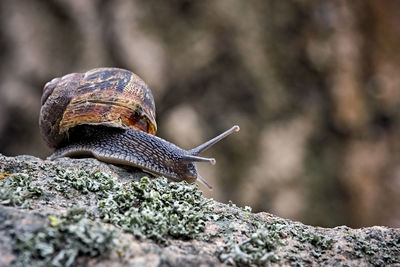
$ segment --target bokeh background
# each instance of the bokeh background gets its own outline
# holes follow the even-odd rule
[[[235,124],[240,124],[241,131],[208,151],[206,156],[216,156],[217,166],[201,164],[200,173],[216,188],[211,192],[201,186],[206,195],[223,202],[231,200],[241,206],[248,205],[255,211],[265,211],[313,225],[327,226],[346,225],[357,227],[379,224],[400,228],[400,1],[356,0],[352,1],[308,0],[287,1],[275,0],[210,0],[194,1],[184,0],[158,1],[54,0],[50,1],[2,0],[0,6],[0,153],[10,156],[28,154],[44,158],[51,152],[40,138],[38,127],[41,92],[44,84],[54,77],[102,66],[113,66],[129,69],[144,79],[153,91],[157,109],[158,135],[185,148],[192,148]]]

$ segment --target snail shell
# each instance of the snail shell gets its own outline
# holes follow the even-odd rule
[[[61,147],[68,139],[70,135],[70,131],[79,125],[100,125],[119,128],[131,128],[149,133],[155,136],[157,128],[155,117],[155,106],[153,96],[150,90],[143,80],[133,73],[126,70],[115,68],[97,68],[84,73],[73,73],[60,78],[56,78],[46,84],[43,91],[39,125],[42,135],[49,146],[55,148]]]

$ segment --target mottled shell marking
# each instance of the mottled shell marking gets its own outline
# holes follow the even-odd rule
[[[150,90],[143,80],[130,71],[116,68],[97,68],[84,73],[73,73],[52,80],[45,85],[41,101],[42,105],[39,122],[42,135],[49,146],[57,148],[63,145],[64,142],[68,142],[71,131],[75,131],[75,126],[86,125],[100,125],[126,129],[131,128],[149,133],[155,136],[157,128],[155,117],[155,104],[152,94]]]
[[[93,125],[99,124],[117,127],[131,127],[135,129],[147,132],[154,135],[156,133],[155,110],[155,104],[151,92],[145,83],[137,76],[131,72],[124,70],[112,68],[93,69],[85,74],[74,94],[74,97],[66,108],[60,124],[60,132],[66,132],[71,128],[75,126],[84,124]]]

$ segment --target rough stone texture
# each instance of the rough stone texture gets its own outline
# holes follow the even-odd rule
[[[164,184],[159,178],[150,180],[141,177],[148,175],[137,170],[123,168],[100,162],[94,159],[71,159],[63,158],[52,162],[29,156],[5,157],[0,154],[0,250],[2,254],[0,258],[0,266],[17,265],[23,266],[28,258],[30,264],[43,265],[51,263],[55,265],[122,266],[184,266],[201,265],[205,266],[224,265],[281,265],[304,266],[314,265],[367,266],[400,265],[400,230],[377,226],[366,228],[354,229],[344,226],[333,228],[323,228],[310,226],[277,217],[267,213],[252,213],[250,207],[240,208],[233,204],[224,204],[211,200],[204,199],[196,188],[183,183],[179,184]],[[100,210],[108,208],[99,204],[111,191],[105,188],[100,179],[117,183],[134,185],[138,189],[145,185],[154,188],[144,197],[148,200],[163,193],[165,188],[179,190],[189,198],[194,194],[199,196],[192,203],[201,203],[199,220],[206,220],[188,234],[174,235],[171,229],[162,237],[147,236],[145,230],[141,234],[135,231],[140,228],[121,228],[119,224],[112,220],[107,223]],[[90,174],[82,186],[82,180],[69,181],[74,188],[61,187],[57,189],[56,181],[67,181],[66,171],[75,174]],[[176,215],[184,211],[184,203],[178,201],[174,204]],[[127,208],[138,203],[125,203]],[[11,184],[16,192],[10,192]]]

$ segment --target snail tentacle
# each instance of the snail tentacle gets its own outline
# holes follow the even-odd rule
[[[195,148],[188,151],[190,155],[197,155],[206,150],[218,142],[235,132],[237,132],[241,129],[240,128],[238,125],[234,125],[234,126],[217,136],[210,140],[206,142]]]

